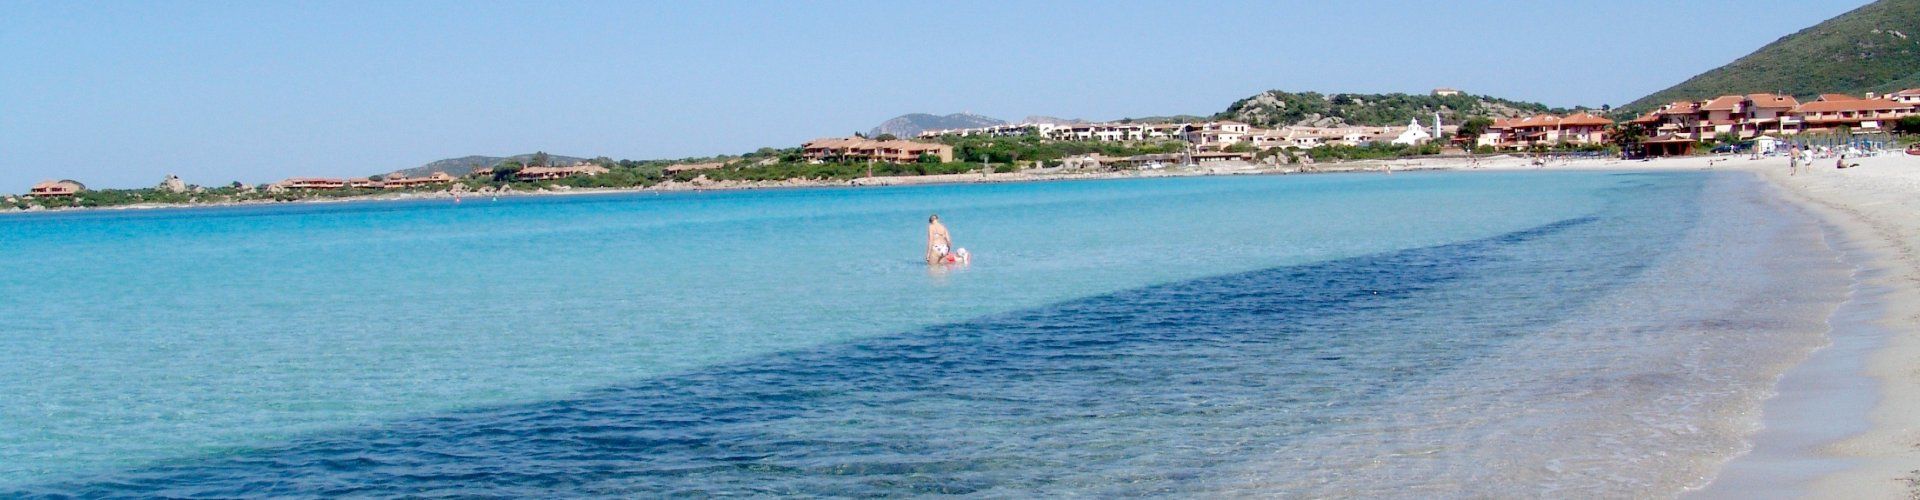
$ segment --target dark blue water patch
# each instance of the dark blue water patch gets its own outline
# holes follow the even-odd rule
[[[781,353],[596,390],[566,399],[458,411],[305,437],[280,447],[166,462],[77,481],[38,485],[1,496],[102,497],[415,496],[503,497],[793,495],[828,496],[979,494],[996,496],[1181,494],[1203,491],[1220,473],[1296,438],[1339,430],[1395,395],[1528,333],[1631,279],[1648,253],[1685,231],[1685,217],[1655,226],[1627,221],[1646,213],[1686,213],[1685,203],[1662,202],[1468,242],[1221,276],[1130,290],[878,338]]]

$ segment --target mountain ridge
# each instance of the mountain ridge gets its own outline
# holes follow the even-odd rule
[[[1640,113],[1673,101],[1710,99],[1717,96],[1769,92],[1792,95],[1804,99],[1827,93],[1862,94],[1866,92],[1889,92],[1920,85],[1920,0],[1880,0],[1779,38],[1727,64],[1705,71],[1670,87],[1642,97],[1618,108],[1623,113]]]
[[[970,113],[956,113],[943,116],[924,113],[909,113],[888,120],[868,131],[869,138],[885,134],[889,134],[902,138],[916,137],[920,132],[928,130],[987,127],[1006,124],[1007,121]]]
[[[528,162],[539,153],[531,153],[503,157],[474,155],[438,160],[416,167],[393,171],[411,177],[421,177],[430,175],[434,172],[443,172],[456,177],[465,175],[476,168],[482,167],[493,168],[510,161]],[[548,165],[569,165],[588,160],[584,158],[549,154]]]

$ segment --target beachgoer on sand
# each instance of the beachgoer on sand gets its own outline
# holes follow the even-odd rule
[[[1789,169],[1790,175],[1797,175],[1800,159],[1800,153],[1797,144],[1789,147],[1788,153],[1789,159]]]

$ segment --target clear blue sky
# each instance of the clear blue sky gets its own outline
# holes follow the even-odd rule
[[[862,130],[901,113],[969,111],[1010,120],[1036,114],[1089,119],[1219,111],[1234,100],[1266,89],[1420,93],[1437,86],[1556,105],[1621,104],[1748,53],[1761,45],[1865,3],[1864,1],[1396,2],[1183,3],[1155,2],[526,2],[0,2],[0,192],[21,192],[41,178],[75,178],[96,187],[148,187],[171,171],[192,183],[265,182],[295,175],[353,176],[380,173],[453,156],[533,152],[640,159],[736,153]]]

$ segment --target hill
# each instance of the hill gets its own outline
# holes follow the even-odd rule
[[[1642,112],[1672,101],[1706,99],[1721,95],[1760,92],[1778,92],[1808,98],[1823,93],[1845,93],[1884,92],[1920,86],[1920,0],[1880,0],[1781,38],[1726,65],[1701,73],[1679,84],[1641,98],[1619,108],[1626,113]]]
[[[957,113],[943,116],[921,113],[914,113],[896,117],[886,121],[875,127],[867,135],[871,137],[886,134],[904,138],[915,136],[921,132],[927,130],[985,127],[1006,124],[1005,121],[989,117],[967,113]]]
[[[1566,112],[1540,104],[1464,94],[1443,96],[1396,93],[1386,94],[1323,94],[1316,92],[1295,93],[1277,90],[1271,90],[1234,102],[1224,111],[1215,115],[1213,119],[1239,121],[1262,127],[1274,127],[1291,125],[1318,126],[1364,125],[1369,126],[1403,125],[1413,118],[1428,122],[1436,111],[1445,120],[1453,123],[1472,116],[1515,117],[1548,112]]]
[[[477,155],[439,160],[421,166],[397,171],[411,177],[418,177],[430,175],[434,172],[443,172],[458,177],[466,174],[475,168],[482,167],[492,168],[511,160],[525,163],[531,160],[536,154],[523,154],[506,157],[481,156]],[[558,155],[549,155],[549,165],[570,165],[587,159]]]

